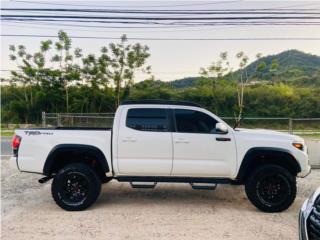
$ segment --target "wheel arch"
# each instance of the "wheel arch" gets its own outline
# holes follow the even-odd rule
[[[71,162],[80,162],[92,158],[92,162],[94,160],[97,161],[92,163],[97,165],[99,170],[103,171],[103,173],[110,171],[107,160],[104,154],[100,149],[96,147],[91,145],[81,144],[59,144],[54,147],[50,152],[47,157],[43,169],[43,174],[49,176],[57,170],[59,170],[59,166],[63,166]],[[70,157],[70,159],[67,158]]]
[[[292,155],[290,151],[286,149],[269,147],[255,147],[248,150],[245,155],[241,164],[238,174],[236,178],[242,184],[247,178],[250,173],[257,167],[267,164],[274,164],[285,168],[291,172],[295,177],[301,170],[300,165],[293,155]]]

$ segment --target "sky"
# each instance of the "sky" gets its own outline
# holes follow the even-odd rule
[[[151,56],[148,60],[148,64],[152,66],[152,72],[156,79],[167,81],[199,75],[199,68],[207,66],[218,58],[220,52],[228,51],[232,67],[237,68],[237,63],[234,56],[240,51],[244,51],[253,62],[257,53],[261,53],[265,56],[291,49],[296,49],[313,54],[320,55],[320,41],[295,40],[269,41],[254,40],[246,41],[233,40],[229,41],[223,40],[215,41],[211,40],[205,41],[161,41],[139,40],[142,44],[149,45]],[[58,26],[53,23],[42,25],[31,23],[22,23],[1,21],[1,34],[23,34],[56,35],[59,30],[63,29],[71,36],[82,36],[119,37],[125,33],[128,37],[177,38],[283,38],[291,37],[301,38],[320,38],[320,25],[316,26],[208,26],[194,27],[162,28],[133,29],[119,28],[127,25],[114,24],[115,28],[96,28],[92,26],[88,28],[69,26]],[[306,9],[320,9],[320,1],[238,1],[234,0],[212,1],[85,1],[26,1],[1,1],[1,8],[67,8],[86,9],[90,8],[119,9],[186,10],[184,9],[203,10],[232,9],[263,8]],[[8,47],[12,44],[24,44],[31,53],[37,51],[40,41],[45,40],[40,38],[8,37],[1,36],[1,77],[7,77],[10,73],[6,70],[16,69],[16,65],[8,59],[9,52]],[[82,48],[85,53],[98,53],[101,47],[115,40],[89,39],[72,39],[73,46]],[[148,77],[142,73],[136,73],[136,81],[144,80]],[[130,43],[135,43],[135,40],[130,40]]]

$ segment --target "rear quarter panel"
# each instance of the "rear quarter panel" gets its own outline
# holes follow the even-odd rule
[[[17,163],[20,171],[32,172],[37,173],[42,173],[45,162],[48,156],[54,147],[60,144],[80,144],[93,146],[99,148],[103,153],[108,162],[109,167],[111,168],[111,130],[68,130],[46,129],[23,129],[19,130],[16,130],[16,134],[22,137],[22,138],[18,154],[18,159]]]

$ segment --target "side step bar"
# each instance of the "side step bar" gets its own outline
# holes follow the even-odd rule
[[[134,188],[141,188],[154,189],[157,184],[156,182],[130,182],[131,187]]]
[[[153,176],[116,176],[115,179],[120,182],[142,182],[140,183],[151,182],[155,183],[162,182],[183,183],[204,183],[201,185],[208,184],[229,184],[233,182],[232,180],[225,178],[208,178],[188,177],[173,177]]]

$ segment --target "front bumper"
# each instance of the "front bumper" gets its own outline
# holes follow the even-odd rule
[[[302,240],[312,240],[319,239],[320,231],[320,215],[319,211],[320,203],[320,186],[304,203],[300,211],[299,216],[299,239]]]
[[[299,216],[299,240],[308,240],[307,227],[307,222],[308,216],[309,216],[311,211],[307,209],[308,199],[304,202],[304,203],[300,211]]]
[[[305,169],[297,174],[298,177],[303,178],[307,176],[311,173],[311,167],[309,164]]]

